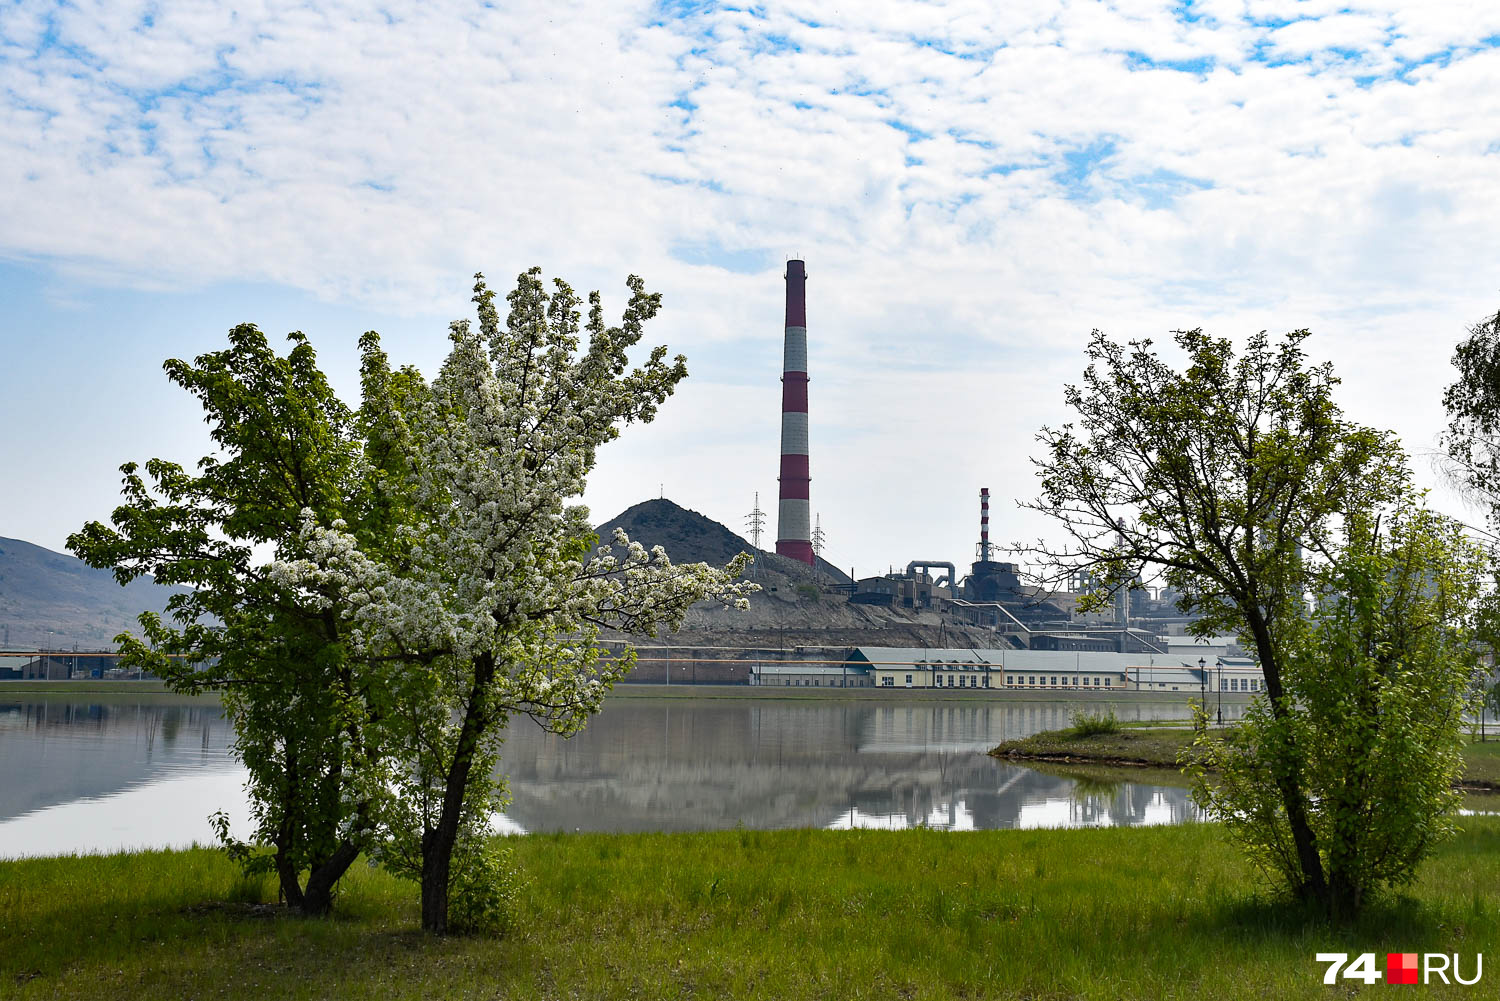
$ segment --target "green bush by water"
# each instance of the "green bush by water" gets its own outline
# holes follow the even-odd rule
[[[1103,710],[1074,709],[1070,715],[1071,726],[1068,732],[1071,736],[1078,738],[1119,733],[1123,729],[1113,707]]]

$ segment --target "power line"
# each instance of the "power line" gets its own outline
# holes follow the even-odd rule
[[[750,540],[755,549],[760,550],[766,514],[759,506],[758,493],[756,491],[754,507],[752,511],[745,519],[749,527]]]

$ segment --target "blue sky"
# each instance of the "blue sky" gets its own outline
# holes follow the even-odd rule
[[[532,263],[622,305],[625,275],[639,273],[666,298],[652,338],[687,354],[693,375],[651,428],[634,429],[604,453],[587,497],[600,519],[659,491],[732,526],[775,493],[783,260],[808,259],[813,495],[835,562],[871,572],[915,558],[971,559],[980,486],[992,488],[996,537],[1025,538],[1047,530],[1007,505],[1036,491],[1027,459],[1037,427],[1063,420],[1061,384],[1078,376],[1092,327],[1125,339],[1199,325],[1229,336],[1309,326],[1312,354],[1335,362],[1350,415],[1397,430],[1414,453],[1432,447],[1452,344],[1500,302],[1492,235],[1500,161],[1500,9],[1495,4],[1212,0],[1190,2],[630,4],[397,2],[203,4],[10,0],[0,5],[0,407],[5,423],[0,533],[59,549],[67,533],[114,505],[119,463],[155,455],[191,462],[207,445],[196,411],[159,373],[163,358],[214,349],[235,322],[309,333],[336,385],[353,388],[355,339],[378,328],[397,359],[434,371],[478,269],[501,288]]]

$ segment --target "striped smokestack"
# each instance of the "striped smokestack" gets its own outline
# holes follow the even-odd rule
[[[981,504],[981,520],[980,524],[981,530],[979,550],[979,560],[987,562],[991,561],[991,555],[992,551],[989,539],[989,491],[988,487],[983,487],[980,494]]]
[[[789,260],[786,273],[786,304],[782,409],[780,476],[777,553],[815,566],[811,535],[808,442],[807,345],[805,303],[805,261]]]

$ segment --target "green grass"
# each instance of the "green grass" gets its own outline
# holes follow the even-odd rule
[[[1028,737],[1002,743],[991,751],[994,756],[1038,760],[1094,761],[1115,764],[1133,764],[1175,768],[1179,750],[1192,742],[1193,732],[1190,728],[1152,727],[1125,727],[1112,732],[1081,734],[1072,729],[1039,732]]]
[[[91,694],[107,694],[131,696],[158,694],[170,694],[164,682],[155,679],[137,680],[112,680],[90,679],[62,680],[0,679],[0,698],[9,695],[57,694],[73,695]]]
[[[1409,897],[1389,899],[1352,928],[1330,928],[1270,903],[1214,825],[1048,832],[730,832],[698,835],[528,836],[512,840],[525,882],[517,932],[507,939],[428,939],[417,932],[413,888],[360,866],[345,883],[332,919],[309,921],[253,904],[267,887],[243,885],[225,859],[209,850],[0,863],[0,996],[19,998],[874,998],[1327,998],[1314,952],[1493,951],[1500,940],[1500,904],[1489,893],[1500,881],[1500,820],[1476,818],[1423,869]]]
[[[990,751],[992,755],[1032,761],[1091,762],[1175,768],[1179,751],[1193,741],[1193,730],[1164,724],[1139,727],[1126,727],[1114,733],[1081,734],[1076,728],[1040,732],[1027,737],[1002,743]],[[1500,790],[1500,733],[1485,743],[1473,740],[1464,748],[1464,771],[1461,786],[1478,790]]]
[[[1117,734],[1122,731],[1122,726],[1112,706],[1107,709],[1092,711],[1077,708],[1070,714],[1071,726],[1068,731],[1074,738]]]
[[[1486,735],[1488,739],[1484,742],[1474,741],[1468,744],[1464,751],[1465,767],[1465,781],[1479,785],[1500,789],[1500,733]]]

